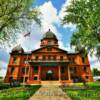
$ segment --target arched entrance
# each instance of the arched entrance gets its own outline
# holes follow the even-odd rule
[[[52,70],[48,70],[46,74],[46,80],[53,80],[53,71]]]

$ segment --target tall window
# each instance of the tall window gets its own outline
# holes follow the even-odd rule
[[[51,60],[51,56],[49,54],[48,59],[49,60]]]
[[[13,77],[9,77],[9,81],[10,83],[13,79]]]
[[[28,58],[24,58],[24,64],[28,64],[29,57],[28,59],[26,59]]]
[[[34,80],[37,80],[38,79],[36,75],[34,78]]]
[[[24,77],[21,77],[20,82],[23,82],[24,81]]]
[[[34,73],[38,73],[38,66],[34,66]]]
[[[46,60],[46,56],[44,54],[43,56],[43,60]]]
[[[25,68],[22,68],[22,74],[25,74]]]
[[[60,56],[60,60],[63,60],[63,56]]]
[[[65,73],[65,67],[63,65],[61,68],[61,72],[62,74]]]
[[[73,57],[69,57],[69,60],[72,62],[70,63],[75,63],[75,58]]]
[[[85,65],[83,69],[85,73],[86,71],[87,73],[87,67]]]
[[[37,55],[35,59],[38,60],[39,58]]]
[[[12,75],[14,71],[14,67],[12,67],[11,69],[11,73]]]
[[[56,60],[56,56],[53,56],[53,60]]]
[[[82,57],[82,62],[85,63],[85,59],[86,58]]]
[[[13,63],[16,64],[17,62],[17,57],[14,57],[13,59]]]
[[[27,82],[28,78],[29,77],[25,77],[25,82]]]

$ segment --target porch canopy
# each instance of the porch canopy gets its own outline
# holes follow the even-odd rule
[[[65,66],[69,64],[71,62],[67,61],[63,61],[65,62],[61,61],[55,61],[57,62],[53,61],[44,61],[46,62],[42,61],[44,62],[38,61],[29,61],[29,65],[30,64],[34,66],[60,66],[58,65],[63,66]]]

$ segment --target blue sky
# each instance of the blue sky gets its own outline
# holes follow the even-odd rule
[[[42,13],[41,18],[41,25],[42,25],[41,27],[35,23],[34,24],[34,20],[30,28],[28,28],[28,32],[29,31],[31,32],[31,36],[27,38],[25,38],[24,39],[23,34],[27,33],[27,29],[25,30],[21,33],[20,34],[16,44],[12,45],[12,47],[1,48],[0,51],[0,76],[5,76],[7,70],[7,66],[9,62],[10,55],[9,54],[14,46],[19,45],[19,44],[23,47],[25,51],[35,50],[35,49],[39,48],[40,43],[40,39],[41,39],[43,34],[50,29],[51,29],[52,32],[54,32],[59,40],[59,44],[60,48],[64,49],[68,51],[73,51],[70,47],[70,43],[71,37],[73,33],[76,29],[75,25],[71,24],[72,23],[68,24],[67,24],[63,26],[61,24],[61,19],[64,17],[65,13],[64,14],[65,7],[69,5],[71,0],[35,0],[35,3],[34,1],[33,6],[35,5],[40,11]],[[89,56],[89,59],[91,64],[91,68],[95,67],[99,69],[100,69],[100,64],[97,60],[97,59],[94,54],[94,56],[92,57]]]
[[[65,2],[67,0],[35,0],[34,4],[39,6],[40,5],[44,4],[46,2],[51,1],[54,7],[56,7],[59,12],[62,6]]]

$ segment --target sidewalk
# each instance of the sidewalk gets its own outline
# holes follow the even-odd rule
[[[48,86],[42,86],[32,97],[28,100],[71,100],[71,98],[66,95],[62,90],[62,89],[58,87],[60,86],[49,85],[51,86],[46,85]]]

